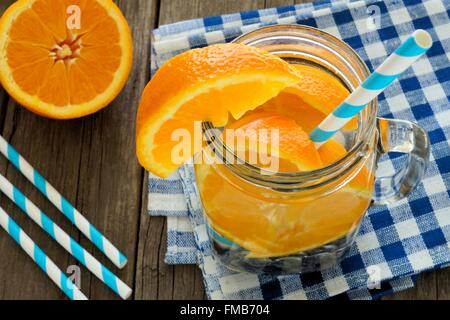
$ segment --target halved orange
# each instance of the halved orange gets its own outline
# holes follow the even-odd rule
[[[239,118],[247,111],[255,108],[276,95],[284,88],[301,80],[287,62],[263,50],[239,44],[219,44],[187,51],[176,56],[164,63],[146,87],[143,93],[137,116],[137,154],[140,164],[153,173],[162,177],[167,177],[184,162],[188,160],[197,150],[193,147],[180,157],[180,161],[175,162],[171,154],[174,147],[180,141],[173,141],[172,136],[177,129],[185,130],[194,137],[194,121],[211,121],[215,127],[224,126],[228,121],[230,112],[234,118]]]
[[[132,58],[132,44],[131,33],[127,23],[119,8],[110,0],[19,0],[9,7],[0,19],[0,81],[9,94],[26,108],[42,116],[59,119],[77,118],[95,112],[109,104],[119,93],[124,86],[131,68]]]

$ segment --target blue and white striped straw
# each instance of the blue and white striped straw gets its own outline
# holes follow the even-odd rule
[[[18,189],[9,182],[4,176],[0,174],[0,191],[13,201],[18,207],[56,241],[68,252],[119,296],[124,299],[128,299],[132,291],[126,284],[102,264],[56,224]]]
[[[67,278],[67,277],[56,265],[33,241],[17,224],[0,206],[0,225],[33,260],[62,291],[72,300],[87,300],[87,298],[73,282]]]
[[[102,252],[119,268],[123,268],[126,264],[127,260],[125,256],[106,238],[75,208],[48,182],[44,178],[41,174],[30,165],[4,138],[0,136],[0,151],[26,178],[62,213]]]
[[[417,30],[404,42],[356,89],[330,114],[322,121],[316,129],[311,132],[310,137],[317,147],[329,139],[357,114],[383,91],[409,67],[431,47],[432,43],[432,39],[428,32],[424,30]]]

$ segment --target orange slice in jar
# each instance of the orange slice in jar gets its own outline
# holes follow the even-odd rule
[[[368,167],[363,166],[360,170],[354,173],[346,184],[328,195],[307,200],[295,199],[295,195],[285,195],[246,184],[238,179],[231,179],[218,173],[219,168],[206,165],[197,165],[196,170],[200,193],[210,225],[219,234],[249,251],[248,258],[258,258],[284,256],[315,248],[340,238],[352,230],[363,215],[370,203],[373,184],[373,175]],[[301,171],[302,167],[299,163],[303,161],[303,169],[316,169],[324,165],[329,165],[346,155],[346,149],[336,141],[330,140],[319,149],[314,156],[310,155],[307,145],[302,139],[293,139],[285,138],[280,140],[280,157],[291,165],[284,168],[294,168],[294,171]],[[285,137],[293,132],[292,136],[297,137],[296,130],[302,130],[294,121],[295,130],[292,125],[293,120],[280,115],[261,113],[259,119],[255,113],[249,116],[245,116],[228,127],[233,127],[236,131],[240,128],[265,129],[272,124],[284,132]]]
[[[232,142],[234,150],[239,151],[246,150],[245,159],[249,163],[263,168],[266,166],[260,159],[264,156],[269,156],[265,162],[271,162],[278,161],[279,165],[271,167],[276,171],[286,172],[293,171],[309,171],[322,167],[322,162],[314,144],[309,138],[307,134],[294,120],[279,114],[267,112],[255,112],[236,121],[227,126],[224,137],[227,137],[226,132],[230,129],[234,133],[229,140],[225,139],[225,144],[230,147]]]
[[[323,114],[324,117],[333,112],[336,107],[346,99],[350,92],[347,89],[336,77],[321,69],[307,65],[294,64],[293,66],[301,78],[301,81],[287,88],[283,92],[300,97],[304,102]],[[353,117],[350,122],[343,128],[347,130],[353,130],[357,128],[357,117]]]
[[[312,132],[325,118],[329,114],[349,95],[349,92],[343,84],[332,75],[321,69],[307,65],[301,65],[293,64],[292,66],[301,78],[299,82],[286,88],[276,96],[249,113],[261,111],[274,112],[284,115],[294,120],[308,133]],[[353,130],[357,128],[357,117],[354,117],[349,123],[344,126],[343,130]]]

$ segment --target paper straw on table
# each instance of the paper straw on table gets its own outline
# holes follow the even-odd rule
[[[432,39],[428,32],[424,30],[417,30],[392,53],[367,79],[344,100],[332,113],[328,115],[310,135],[311,140],[316,143],[317,148],[329,139],[366,106],[370,102],[374,99],[430,48],[432,44]]]
[[[102,264],[56,224],[18,189],[9,182],[4,176],[0,174],[0,191],[13,201],[28,216],[55,240],[68,252],[105,284],[123,299],[128,299],[133,291],[121,280]]]
[[[87,300],[87,297],[81,292],[79,288],[70,281],[67,277],[55,264],[33,241],[17,224],[0,206],[0,225],[33,260],[62,291],[72,300]]]
[[[61,212],[101,251],[118,267],[122,268],[126,265],[127,261],[126,257],[106,238],[74,207],[48,182],[44,179],[42,175],[29,164],[4,138],[0,136],[0,151],[26,178]]]

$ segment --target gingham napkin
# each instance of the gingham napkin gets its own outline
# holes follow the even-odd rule
[[[450,160],[450,147],[447,139],[450,135],[450,112],[448,108],[450,93],[450,68],[448,52],[450,48],[450,0],[406,1],[369,1],[339,1],[315,3],[205,18],[163,26],[153,31],[152,54],[152,69],[153,73],[167,59],[188,49],[231,40],[243,33],[268,24],[296,23],[314,26],[335,35],[350,44],[373,70],[415,29],[422,28],[430,32],[434,41],[433,47],[379,97],[381,116],[416,121],[428,131],[432,145],[431,162],[424,181],[410,197],[389,206],[372,207],[363,221],[355,243],[341,264],[321,272],[302,275],[273,276],[231,272],[223,267],[212,257],[191,164],[185,165],[169,179],[163,180],[149,175],[149,214],[168,216],[168,249],[165,262],[172,264],[197,263],[202,271],[208,297],[214,299],[250,299],[254,298],[277,299],[324,299],[344,293],[350,299],[369,299],[413,286],[413,279],[417,273],[443,267],[450,263]],[[404,162],[404,158],[390,154],[380,165],[380,172],[398,170]],[[373,30],[368,22],[368,11],[378,14],[379,27]],[[366,286],[373,280],[381,280],[381,289],[369,290]]]

